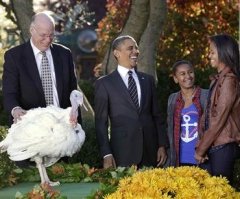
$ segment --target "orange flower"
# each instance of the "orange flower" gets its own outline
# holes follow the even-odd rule
[[[65,172],[65,168],[63,166],[59,165],[54,165],[53,167],[52,165],[52,170],[53,174],[63,174]]]
[[[87,172],[89,176],[93,174],[97,169],[96,170],[93,166],[93,168],[90,168]]]

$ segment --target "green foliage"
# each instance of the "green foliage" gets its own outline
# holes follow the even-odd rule
[[[93,191],[90,195],[85,198],[88,199],[103,199],[105,195],[106,196],[108,194],[114,193],[117,189],[117,185],[107,184],[101,183],[99,189],[97,191]]]
[[[8,186],[12,186],[17,183],[17,179],[14,173],[14,169],[16,168],[14,164],[9,158],[7,154],[8,153],[4,153],[0,154],[0,163],[1,161],[0,168],[0,188],[2,188]]]
[[[25,194],[23,194],[19,192],[16,193],[15,196],[16,199],[35,199],[39,198],[46,199],[67,199],[67,197],[66,196],[62,196],[59,191],[56,191],[51,187],[47,184],[42,184],[44,185],[35,185],[31,191]]]
[[[0,50],[0,125],[4,125],[3,126],[8,124],[8,118],[6,112],[4,111],[3,104],[2,88],[2,76],[3,70],[4,54],[5,50],[1,49]]]
[[[71,164],[58,163],[47,169],[49,175],[51,180],[63,182],[67,183],[76,182],[100,182],[101,184],[99,189],[97,192],[93,192],[88,198],[103,198],[104,195],[111,193],[117,190],[116,189],[120,179],[128,176],[132,176],[136,171],[136,167],[132,167],[128,168],[119,167],[116,169],[95,169],[91,168],[87,165],[75,164]],[[62,199],[67,197],[61,196],[60,193],[51,188],[45,184],[43,185],[36,185],[31,191],[26,194],[22,194],[17,191],[17,198],[21,199],[34,198],[40,198],[36,196],[42,195],[45,198],[58,199]],[[19,182],[30,182],[28,181],[35,182],[33,181],[39,182],[40,178],[35,176],[39,175],[36,168],[30,168],[28,169],[19,169],[18,174]],[[47,196],[52,195],[52,198]]]
[[[94,104],[94,87],[92,82],[87,80],[80,80],[79,82],[79,86],[88,100],[89,100],[89,102],[91,105],[92,107]]]
[[[47,168],[47,172],[50,179],[54,181],[58,181],[62,183],[82,182],[88,176],[89,166],[80,164],[81,163],[69,164],[64,163],[60,162],[62,163],[57,163],[52,166]],[[15,174],[18,178],[18,182],[40,182],[40,178],[38,170],[36,167],[30,167],[28,168],[15,170]]]
[[[14,164],[9,158],[6,152],[0,154],[0,163],[1,161],[0,168],[0,188],[7,186],[11,186],[17,183],[17,179],[14,173],[14,169],[16,168]],[[7,133],[7,127],[3,126],[0,126],[0,141],[4,139]]]
[[[7,125],[8,125],[8,118],[7,114],[4,110],[3,105],[3,97],[1,89],[0,92],[0,125],[4,126]]]
[[[49,176],[50,179],[54,181],[60,181],[61,183],[84,182],[98,182],[110,184],[115,184],[123,177],[132,175],[136,169],[136,167],[125,168],[123,167],[119,167],[116,169],[111,168],[107,169],[96,169],[91,167],[86,164],[76,163],[72,164],[68,164],[61,162],[57,163],[52,166],[47,168],[47,172]],[[30,168],[19,169],[21,168],[14,169],[14,173],[16,178],[18,179],[18,182],[40,182],[40,179],[38,171],[36,167],[28,167]]]
[[[124,178],[125,177],[132,176],[137,170],[137,168],[133,166],[129,168],[119,167],[116,169],[111,169],[97,170],[101,172],[97,172],[92,175],[96,180],[101,183],[100,186],[100,188],[96,191],[92,192],[87,198],[86,196],[87,199],[104,198],[105,195],[115,192],[119,183],[120,179]],[[141,169],[143,170],[147,169],[145,168]]]
[[[132,176],[137,170],[137,168],[133,166],[129,168],[118,167],[116,170],[111,168],[107,169],[95,169],[91,168],[87,165],[77,164],[69,164],[59,163],[47,169],[47,171],[51,179],[55,181],[57,180],[61,182],[69,183],[74,182],[99,182],[100,186],[97,191],[93,191],[89,196],[85,197],[88,199],[103,198],[108,194],[115,192],[121,179],[127,177]],[[19,181],[23,182],[34,181],[38,182],[37,177],[31,177],[34,176],[39,175],[36,168],[32,168],[30,169],[24,169],[18,172],[18,177]],[[145,167],[139,170],[141,171],[147,170],[150,168]],[[236,166],[236,167],[240,168],[240,161]],[[238,184],[239,184],[239,179],[235,179]],[[34,179],[36,180],[31,180]],[[34,192],[29,192],[32,193]],[[27,199],[26,195],[25,196]]]
[[[0,79],[1,79],[3,70],[3,66],[2,68],[3,65],[4,59],[4,50],[2,49],[0,49]],[[0,82],[0,88],[1,86],[1,80]]]
[[[235,163],[234,167],[233,182],[233,187],[235,187],[239,192],[240,190],[240,159],[238,159]]]

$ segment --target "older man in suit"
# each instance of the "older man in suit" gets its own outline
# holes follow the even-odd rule
[[[122,166],[127,167],[132,165],[143,166],[158,166],[163,165],[167,158],[165,150],[167,143],[167,137],[161,129],[160,114],[158,107],[154,77],[136,70],[137,60],[139,53],[138,47],[136,41],[131,36],[125,35],[117,38],[113,41],[112,47],[114,55],[118,62],[117,69],[112,73],[97,80],[95,87],[95,120],[97,139],[100,147],[100,151],[103,158],[103,168]],[[107,132],[110,124],[110,134]]]
[[[31,108],[44,107],[52,104],[62,108],[66,108],[70,106],[70,102],[69,97],[72,90],[77,89],[77,83],[72,55],[69,49],[61,45],[53,43],[55,27],[53,18],[44,11],[33,16],[30,28],[31,37],[29,41],[13,48],[7,51],[4,56],[5,61],[3,75],[3,88],[4,106],[10,117],[10,125],[13,121],[15,122]],[[42,62],[44,55],[47,61],[48,71],[48,77],[50,77],[50,97],[53,101],[48,102],[46,96],[46,92],[43,85],[43,62]],[[79,118],[79,122],[81,122],[81,115]]]

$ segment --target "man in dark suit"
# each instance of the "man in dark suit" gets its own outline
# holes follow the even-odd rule
[[[53,18],[44,11],[33,16],[30,28],[31,37],[29,41],[13,48],[7,51],[4,56],[5,61],[3,75],[3,88],[4,106],[10,117],[10,123],[15,122],[30,109],[40,107],[44,107],[51,104],[65,109],[71,105],[69,99],[71,91],[77,88],[77,83],[72,55],[69,49],[61,45],[53,43],[55,26]],[[52,103],[47,104],[45,98],[46,97],[41,78],[43,72],[41,71],[43,54],[41,52],[45,52],[48,62],[49,70],[51,81],[51,87]],[[81,115],[78,120],[81,122]],[[76,121],[70,121],[75,123]]]
[[[112,73],[97,80],[95,87],[95,120],[97,139],[100,147],[100,151],[103,158],[103,168],[122,166],[126,167],[132,165],[143,166],[158,166],[163,165],[167,158],[165,150],[165,146],[167,145],[167,137],[161,129],[160,114],[158,107],[154,78],[147,74],[136,71],[137,60],[139,53],[138,47],[136,41],[131,37],[127,35],[116,38],[113,42],[112,47],[114,55],[118,62],[117,69]],[[130,76],[132,76],[134,80],[136,89],[135,97],[132,98],[130,86]],[[107,132],[110,126],[110,134]]]

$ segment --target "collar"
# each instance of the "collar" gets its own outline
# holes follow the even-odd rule
[[[129,69],[120,65],[118,65],[117,69],[121,76],[124,77],[128,76],[128,71],[131,70],[133,73],[133,75],[136,75],[135,69],[134,68],[130,69]]]
[[[33,50],[33,52],[35,56],[36,57],[41,51],[33,44],[32,39],[30,39],[30,43]],[[46,54],[50,54],[50,49],[49,47],[46,51]]]
[[[200,93],[201,89],[199,86],[195,86],[195,88],[194,92],[192,96],[192,100],[195,101],[193,100],[200,97]],[[182,102],[184,101],[183,98],[181,91],[180,90],[177,98],[177,101]]]
[[[211,75],[210,78],[211,81],[216,80],[222,77],[228,73],[232,71],[231,70],[229,67],[225,67],[222,71],[214,75]]]

